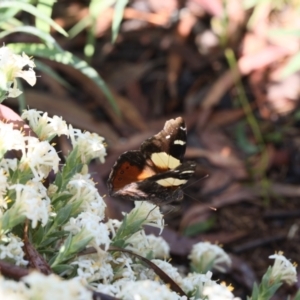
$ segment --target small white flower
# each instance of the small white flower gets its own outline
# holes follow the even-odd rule
[[[105,283],[110,282],[114,276],[112,267],[109,260],[110,259],[108,254],[101,258],[98,254],[90,254],[92,255],[79,256],[76,260],[71,263],[78,266],[77,273],[79,278],[84,279],[89,282],[101,280]]]
[[[146,235],[144,231],[145,230],[140,230],[129,237],[125,242],[129,244],[126,247],[126,249],[130,250],[142,256],[147,257],[150,253],[152,258],[167,258],[169,255],[169,247],[165,240],[161,237],[157,237],[153,235]]]
[[[152,254],[154,258],[159,258],[164,259],[169,258],[170,254],[170,247],[166,241],[161,237],[158,237],[152,234],[146,236],[149,244],[152,251]]]
[[[295,265],[290,262],[283,254],[283,252],[278,252],[278,254],[275,254],[268,257],[271,259],[275,259],[274,265],[273,265],[271,274],[270,278],[274,280],[274,281],[279,278],[281,282],[282,281],[290,285],[291,285],[296,282],[297,282],[297,274]]]
[[[116,235],[116,233],[119,228],[122,224],[122,222],[116,219],[108,219],[108,221],[106,223],[108,229],[111,233],[113,239]]]
[[[104,158],[106,155],[106,151],[104,143],[104,138],[94,133],[91,133],[87,131],[83,133],[78,129],[74,129],[70,124],[69,126],[69,132],[73,148],[77,147],[78,149],[79,154],[78,154],[80,158],[82,163],[89,163],[92,159],[97,158],[103,163],[105,159]]]
[[[103,199],[99,194],[98,190],[95,186],[95,183],[89,178],[90,176],[89,174],[85,175],[75,174],[69,182],[67,186],[68,191],[75,196],[69,201],[77,201],[82,202],[80,208],[82,211],[91,212],[96,215],[100,217],[101,221],[105,216],[104,212],[105,212],[106,205]]]
[[[11,300],[28,300],[28,298],[26,294],[27,292],[27,288],[25,284],[23,282],[19,281],[19,282],[13,280],[5,279],[0,273],[0,299]]]
[[[82,212],[75,218],[70,218],[69,222],[64,226],[64,230],[69,231],[75,235],[83,229],[90,233],[93,239],[90,243],[90,245],[97,247],[104,245],[105,249],[108,249],[110,243],[109,232],[107,226],[102,222],[100,217],[90,212]]]
[[[32,70],[35,66],[33,61],[24,53],[21,55],[17,55],[13,53],[10,49],[6,47],[2,47],[0,50],[0,65],[1,89],[8,92],[8,97],[16,97],[22,93],[17,87],[17,83],[16,79],[17,77],[22,78],[29,83],[32,87],[36,83],[36,79],[35,72]]]
[[[8,188],[16,190],[16,197],[14,205],[19,208],[21,215],[25,216],[32,221],[32,228],[36,227],[38,221],[42,221],[41,222],[44,227],[48,221],[50,208],[50,199],[46,196],[45,196],[44,192],[40,193],[36,188],[37,183],[28,181],[26,185],[18,184],[13,185]]]
[[[16,171],[18,167],[18,162],[17,158],[11,159],[6,159],[2,158],[4,159],[0,160],[0,167],[4,169],[8,175],[9,171]]]
[[[100,283],[92,286],[97,290],[95,291],[97,291],[107,295],[114,296],[120,291],[114,284],[104,284]]]
[[[50,140],[57,135],[59,136],[64,135],[68,135],[69,133],[68,127],[65,121],[61,117],[55,116],[52,118],[48,117],[48,112],[43,113],[42,111],[38,111],[34,109],[30,110],[25,110],[21,116],[24,120],[27,119],[32,130],[38,135],[39,139],[44,140]]]
[[[188,276],[187,276],[183,278],[182,289],[187,293],[192,293],[196,291],[199,291],[201,294],[205,286],[208,286],[212,284],[212,279],[211,281],[212,273],[213,272],[208,272],[205,274],[193,273],[189,273]]]
[[[5,153],[9,150],[21,150],[24,155],[25,151],[25,140],[23,134],[18,130],[13,129],[13,124],[11,123],[6,124],[1,121],[0,122],[0,158],[2,158]]]
[[[52,274],[47,276],[38,272],[34,271],[28,275],[22,278],[22,281],[28,285],[28,289],[26,293],[27,297],[29,297],[25,299],[42,299],[47,300],[53,299],[76,300],[92,300],[92,292],[85,287],[82,282],[80,278],[75,278],[68,280],[62,280],[58,275]]]
[[[205,274],[193,273],[189,273],[187,277],[183,278],[183,282],[182,289],[187,293],[196,293],[200,295],[201,299],[210,300],[241,300],[240,298],[236,298],[231,292],[232,288],[223,284],[219,284],[211,279],[213,273],[209,271]]]
[[[58,136],[63,135],[69,135],[69,132],[68,127],[66,121],[63,120],[62,117],[61,117],[54,115],[52,119],[50,117],[49,120],[51,125],[54,131]]]
[[[114,279],[116,279],[121,278],[134,281],[136,280],[136,276],[135,269],[133,269],[134,265],[132,259],[124,254],[122,253],[121,252],[119,257],[113,259],[113,263],[115,266],[115,272]]]
[[[129,237],[126,241],[127,244],[126,249],[130,250],[142,256],[147,257],[147,256],[151,251],[150,246],[149,244],[145,233],[144,230],[140,230]]]
[[[151,262],[158,266],[163,271],[170,277],[180,286],[183,284],[183,280],[176,267],[172,266],[169,262],[157,259],[152,259]],[[152,269],[151,271],[154,273],[154,272]],[[155,277],[153,278],[152,276],[153,280]]]
[[[222,248],[217,245],[212,244],[208,242],[199,242],[193,246],[189,259],[191,259],[191,265],[196,271],[200,273],[204,273],[211,269],[215,269],[221,272],[226,272],[225,266],[231,266],[231,259]]]
[[[5,235],[1,237],[0,244],[0,259],[5,260],[5,259],[12,260],[16,263],[17,266],[21,265],[26,266],[28,263],[28,261],[24,259],[25,254],[24,253],[22,248],[24,244],[21,239],[17,236],[16,236],[11,233],[9,233],[9,234],[5,236]]]
[[[124,284],[120,287],[121,291],[115,295],[120,298],[124,300],[151,300],[155,299],[166,300],[187,300],[187,297],[183,296],[180,296],[176,293],[170,290],[165,284],[161,285],[156,281],[145,280],[143,281],[138,281],[134,282],[130,281],[125,281],[121,283]]]
[[[146,201],[135,201],[135,207],[130,213],[128,216],[128,222],[131,216],[135,218],[144,219],[143,225],[147,225],[160,228],[160,233],[161,233],[164,227],[164,222],[163,215],[162,215],[158,206],[153,204]]]
[[[27,152],[23,157],[21,161],[21,166],[19,167],[24,169],[29,166],[34,176],[38,180],[47,177],[50,171],[52,170],[56,173],[58,172],[58,168],[60,159],[54,147],[50,145],[48,141],[40,141],[34,137],[26,137],[27,144],[26,149],[27,147]]]
[[[203,296],[206,296],[206,299],[209,300],[242,300],[239,298],[234,296],[231,291],[233,289],[229,286],[227,286],[223,283],[219,284],[215,282],[212,285],[204,287],[203,294]]]

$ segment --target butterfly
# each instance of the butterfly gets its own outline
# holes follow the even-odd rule
[[[187,132],[184,120],[180,116],[175,119],[171,119],[166,122],[163,129],[157,134],[152,137],[145,140],[141,145],[139,150],[133,150],[123,153],[117,160],[112,169],[107,182],[109,194],[112,196],[127,200],[136,201],[149,201],[158,205],[166,204],[183,199],[183,192],[181,188],[190,178],[194,174],[196,166],[195,162],[191,161],[183,162],[183,158],[186,150],[186,140]]]

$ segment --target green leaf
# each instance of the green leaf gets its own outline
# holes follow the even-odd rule
[[[50,18],[52,14],[53,8],[53,6],[56,1],[57,0],[39,0],[37,4],[37,8],[41,13],[41,14]],[[38,18],[36,20],[36,27],[41,30],[45,32],[50,33],[50,27],[48,23]]]
[[[69,33],[69,38],[71,39],[75,37],[87,27],[91,25],[92,23],[92,19],[90,15],[87,15],[78,22],[69,30],[68,35]]]
[[[107,98],[114,109],[119,115],[120,113],[119,109],[117,106],[114,98],[106,84],[99,75],[95,69],[91,67],[84,61],[78,58],[70,52],[54,48],[51,49],[46,46],[47,45],[39,44],[14,43],[6,46],[13,50],[16,53],[20,53],[24,52],[28,55],[38,56],[60,63],[71,66],[85,75],[93,81],[102,91]]]
[[[14,8],[25,11],[33,15],[37,18],[43,21],[51,26],[57,31],[62,34],[62,35],[67,36],[67,34],[65,30],[50,18],[47,16],[41,13],[37,8],[32,5],[31,4],[18,1],[4,1],[0,2],[0,14],[2,9],[10,8]]]
[[[131,213],[129,215],[125,215],[121,225],[117,231],[115,236],[112,240],[111,246],[121,247],[125,247],[126,245],[126,240],[135,233],[142,229],[142,226],[145,221],[145,219],[138,218],[134,219],[134,217]]]
[[[117,37],[119,30],[120,26],[123,16],[125,8],[128,2],[128,0],[117,0],[114,11],[113,21],[112,26],[112,42],[114,43]]]
[[[57,265],[64,261],[66,261],[67,257],[66,257],[71,245],[72,239],[72,234],[69,234],[69,235],[62,246],[61,246],[59,251],[53,263],[51,263],[51,268],[52,268]]]
[[[19,9],[11,8],[7,9],[5,9],[1,10],[1,12],[0,17],[1,15],[0,22],[0,28],[3,28],[1,29],[6,30],[12,26],[20,26],[23,24],[17,19],[13,17],[19,12]]]
[[[52,36],[47,33],[44,32],[39,29],[32,26],[18,26],[20,27],[15,27],[11,29],[0,32],[0,37],[1,39],[7,36],[7,35],[20,32],[36,36],[37,37],[47,44],[49,47],[50,45],[53,47],[60,48],[56,41]]]
[[[72,208],[72,204],[68,204],[63,207],[57,212],[57,215],[54,221],[54,226],[57,227],[64,225],[69,219],[71,214]]]
[[[62,276],[63,274],[64,273],[68,271],[68,273],[73,271],[74,267],[75,269],[76,267],[75,265],[65,264],[59,264],[57,265],[51,268],[53,269],[51,270],[55,271],[53,272]]]
[[[73,196],[72,194],[67,192],[62,192],[64,193],[58,193],[56,197],[55,195],[52,200],[52,203],[53,205],[57,203],[62,203],[64,206]]]
[[[51,244],[53,245],[55,241],[56,241],[61,237],[51,237],[53,238],[48,238],[44,241],[42,242],[38,245],[38,249],[44,248],[45,247]]]

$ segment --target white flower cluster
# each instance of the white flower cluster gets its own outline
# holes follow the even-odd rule
[[[271,275],[271,279],[275,281],[275,280],[280,279],[280,281],[286,282],[287,284],[291,285],[297,282],[297,276],[296,265],[291,263],[283,254],[282,252],[277,252],[279,253],[269,256],[270,259],[275,259],[274,266],[273,264]]]
[[[37,272],[32,272],[27,276],[23,277],[21,281],[19,282],[4,279],[4,277],[0,276],[0,299],[12,300],[49,299],[79,300],[92,300],[92,292],[86,288],[79,278],[75,278],[68,280],[63,280],[58,276],[53,274],[48,276],[42,274]]]
[[[223,284],[219,284],[215,281],[211,280],[212,272],[209,271],[205,274],[194,273],[190,273],[187,277],[183,278],[183,282],[182,286],[183,290],[187,293],[193,293],[196,291],[198,295],[200,295],[200,299],[213,300],[240,300],[240,298],[234,297],[231,291],[231,288],[222,283]]]
[[[30,110],[25,110],[22,115],[22,119],[29,121],[29,125],[32,130],[36,133],[40,140],[52,140],[56,135],[60,136],[65,135],[69,136],[69,132],[68,127],[66,123],[62,118],[63,117],[53,116],[53,118],[48,117],[48,113],[32,109]]]
[[[34,110],[28,110],[23,113],[22,117],[28,120],[30,125],[39,138],[24,135],[20,130],[14,129],[13,124],[4,123],[0,121],[0,235],[12,230],[15,226],[24,222],[26,218],[30,220],[32,228],[36,228],[40,222],[41,226],[45,226],[51,218],[56,216],[55,207],[52,206],[52,197],[56,198],[59,187],[54,184],[50,184],[48,191],[43,184],[43,180],[47,177],[52,170],[56,174],[59,170],[59,156],[50,142],[54,136],[64,134],[70,137],[70,131],[65,121],[58,117],[49,118],[47,114]],[[69,193],[73,196],[68,203],[79,203],[77,216],[70,218],[64,229],[76,235],[82,228],[94,238],[90,245],[98,246],[105,245],[106,250],[110,243],[108,227],[103,223],[106,205],[88,174],[84,175],[77,173],[69,180],[63,193]],[[12,251],[10,255],[7,254],[14,244],[1,241],[0,247],[0,256],[6,260],[14,261],[24,265],[22,259],[25,255],[20,247],[20,252]],[[82,160],[87,161],[92,157],[90,153],[94,153],[93,147],[97,142],[91,144],[77,146],[81,155]],[[5,153],[11,150],[20,150],[20,158],[4,158]],[[102,137],[97,139],[93,134],[93,139],[98,141],[98,148],[102,149],[101,155],[96,151],[97,155],[104,158],[105,150]],[[84,147],[85,151],[90,154],[86,158],[79,147]],[[85,136],[80,130],[76,130],[78,137]],[[71,128],[72,134],[75,129]]]
[[[212,244],[208,242],[199,242],[193,246],[189,259],[191,259],[191,264],[193,269],[194,269],[199,273],[206,273],[208,270],[215,269],[221,272],[225,272],[225,267],[231,267],[231,260],[227,253],[223,249],[217,245]]]
[[[16,78],[22,78],[25,80],[32,86],[36,83],[36,79],[35,72],[32,70],[35,66],[34,62],[24,53],[21,55],[17,55],[13,53],[10,49],[6,47],[2,47],[0,50],[0,99],[2,102],[6,97],[18,97],[22,92],[17,87],[17,82]]]
[[[108,284],[120,278],[125,278],[133,280],[138,277],[138,273],[136,269],[133,265],[133,261],[128,256],[120,255],[116,257],[112,256],[109,252],[98,251],[99,253],[92,255],[86,255],[73,260],[72,264],[77,266],[77,272],[78,276],[85,279],[89,282],[94,282],[99,279]],[[102,223],[104,216],[99,216],[98,211],[94,212],[90,209],[90,202],[86,199],[88,203],[85,207],[88,211],[82,212],[75,218],[71,218],[69,222],[64,226],[64,230],[70,231],[76,233],[84,228],[94,237],[90,245],[96,247],[103,244],[106,250],[111,243],[111,239],[115,237],[118,230],[123,222],[110,219],[106,223]],[[151,255],[153,257],[160,257],[164,258],[169,257],[169,248],[167,244],[162,238],[151,235],[147,236],[143,230],[140,230],[130,236],[126,241],[126,249],[130,250],[143,256]],[[163,223],[163,216],[155,205],[147,203],[135,202],[136,206],[127,217],[127,222],[142,220],[144,224],[161,227]],[[146,211],[145,207],[149,207],[149,211]]]
[[[98,134],[87,132],[89,131],[83,132],[79,129],[75,129],[70,125],[69,131],[72,144],[73,147],[78,149],[78,154],[81,159],[82,163],[88,164],[92,159],[99,158],[100,162],[104,162],[106,154],[106,150],[104,144],[104,138],[97,135]]]
[[[17,236],[11,233],[2,236],[0,242],[0,259],[8,261],[12,260],[17,266],[21,265],[26,266],[28,263],[28,261],[24,260],[24,253],[22,249],[24,245],[24,244],[21,239]]]

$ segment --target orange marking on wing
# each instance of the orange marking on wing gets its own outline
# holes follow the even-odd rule
[[[128,184],[132,183],[133,182],[141,181],[145,179],[150,177],[155,174],[155,171],[148,166],[147,166],[143,169],[138,168],[138,167],[127,162],[124,162],[115,173],[114,175],[114,179],[112,183],[115,190],[117,190],[121,189]]]

